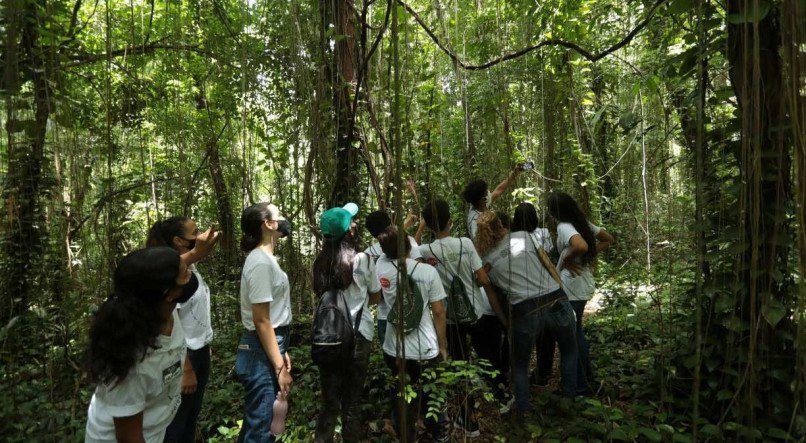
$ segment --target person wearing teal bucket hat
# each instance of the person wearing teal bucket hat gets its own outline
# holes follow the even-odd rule
[[[369,359],[370,344],[374,334],[374,317],[368,305],[378,303],[381,296],[381,288],[375,270],[375,264],[368,254],[358,251],[354,219],[360,209],[355,203],[348,203],[341,207],[330,208],[322,213],[319,225],[324,241],[322,248],[314,261],[312,272],[314,293],[320,297],[335,290],[339,292],[339,301],[344,300],[352,325],[358,325],[355,331],[354,350],[351,358],[337,365],[319,366],[322,403],[316,425],[315,442],[332,442],[337,419],[340,413],[342,417],[342,441],[359,441],[364,439],[364,431],[360,418],[358,407],[366,376]]]
[[[358,206],[354,203],[348,203],[341,207],[330,208],[321,214],[320,219],[320,229],[325,239],[338,240],[344,237],[352,228],[352,219],[358,214]]]

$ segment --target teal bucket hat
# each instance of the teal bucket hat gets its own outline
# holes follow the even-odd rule
[[[331,208],[325,211],[320,217],[319,226],[322,233],[326,238],[337,239],[341,238],[349,231],[353,217],[358,213],[358,206],[354,203],[348,203],[342,207]]]

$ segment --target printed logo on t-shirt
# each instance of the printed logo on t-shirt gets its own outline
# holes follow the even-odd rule
[[[168,384],[172,380],[181,374],[182,369],[181,368],[181,361],[176,361],[175,363],[168,367],[163,370],[163,384]]]
[[[378,280],[380,280],[380,283],[383,288],[387,289],[391,286],[391,282],[388,278],[384,277],[382,277]]]

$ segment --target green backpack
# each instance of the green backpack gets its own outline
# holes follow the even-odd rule
[[[416,329],[421,322],[424,308],[424,300],[419,287],[411,275],[419,264],[418,262],[407,275],[408,289],[404,291],[403,298],[397,296],[386,320],[396,328],[402,327],[404,335],[407,335]],[[397,266],[392,263],[396,270]],[[400,305],[402,300],[402,310]]]
[[[448,289],[446,315],[448,320],[457,324],[471,324],[476,322],[478,318],[472,303],[466,291],[466,288],[457,273],[450,279],[452,280]],[[460,272],[463,253],[463,243],[460,238],[460,247],[459,262],[457,265],[457,272]],[[429,249],[432,255],[437,257],[433,250],[429,243]],[[438,263],[443,262],[439,258]]]

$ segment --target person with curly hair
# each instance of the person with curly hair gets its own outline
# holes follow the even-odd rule
[[[86,356],[86,365],[90,380],[97,384],[89,406],[85,442],[136,441],[154,443],[162,442],[168,427],[180,405],[183,366],[186,348],[185,334],[175,308],[178,303],[186,303],[198,288],[198,281],[175,249],[167,247],[154,247],[132,251],[120,261],[114,273],[114,291],[93,316]]]
[[[491,192],[486,181],[482,179],[476,179],[468,183],[465,187],[461,195],[463,200],[470,205],[467,212],[466,228],[468,237],[475,240],[477,232],[477,224],[480,214],[488,210],[493,201],[500,197],[515,180],[523,169],[522,165],[515,166],[505,179],[497,185],[495,189]]]

